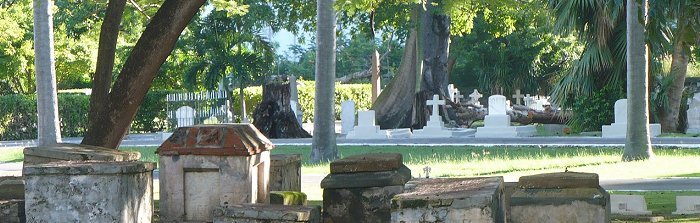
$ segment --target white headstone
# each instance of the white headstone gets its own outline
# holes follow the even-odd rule
[[[181,127],[194,125],[195,115],[195,111],[192,107],[186,106],[182,106],[176,110],[177,127]]]
[[[301,125],[303,124],[302,120],[303,116],[303,113],[299,107],[299,106],[298,102],[294,100],[290,100],[290,106],[293,112],[298,123]]]
[[[695,93],[693,97],[688,99],[687,121],[687,125],[688,127],[686,133],[689,134],[695,134],[700,133],[700,93]]]
[[[355,104],[353,101],[349,100],[350,101],[343,101],[341,104],[341,133],[343,134],[347,134],[351,131],[353,130],[355,123],[356,118],[355,115]]]
[[[516,103],[517,105],[521,105],[521,99],[525,97],[521,94],[521,93],[520,89],[516,89],[515,91],[516,93],[511,96],[516,99]]]
[[[454,97],[456,90],[456,89],[453,84],[449,84],[448,87],[448,94],[450,101],[454,101]]]
[[[375,111],[371,110],[366,111],[358,111],[358,125],[353,128],[347,135],[346,138],[351,139],[384,139],[388,138],[386,130],[380,130],[380,127],[375,125]]]
[[[440,100],[438,95],[434,95],[432,100],[427,100],[426,103],[427,106],[432,106],[432,112],[430,117],[430,121],[435,120],[441,120],[439,114],[439,105],[444,105],[446,104],[444,100]]]
[[[602,126],[602,138],[625,138],[627,130],[627,99],[620,99],[615,102],[614,107],[614,122],[610,125],[606,125]],[[650,136],[655,137],[661,134],[661,126],[658,124],[649,124]]]
[[[611,209],[611,214],[634,215],[649,215],[653,212],[647,210],[647,204],[643,195],[610,195]]]
[[[506,110],[507,104],[505,96],[499,95],[493,95],[489,97],[488,110],[488,114],[491,115],[507,115]]]
[[[414,138],[447,138],[451,137],[451,132],[444,128],[444,125],[441,118],[439,114],[439,105],[446,105],[445,100],[440,100],[438,95],[434,95],[432,100],[427,100],[426,103],[427,106],[432,106],[432,113],[429,118],[426,126],[419,130],[414,130],[413,135]]]
[[[511,121],[510,117],[507,113],[509,106],[505,96],[501,95],[493,95],[489,97],[488,110],[488,114],[484,119],[484,127],[478,127],[475,137],[480,138],[499,138],[522,137],[526,137],[533,136],[536,132],[535,127],[530,125],[526,126],[511,126],[510,121]]]
[[[622,123],[627,123],[627,99],[620,99],[615,102],[614,107],[614,122],[617,123],[624,124]]]
[[[469,95],[470,99],[469,103],[470,103],[476,106],[479,106],[480,104],[479,100],[483,95],[479,93],[475,88],[473,92]]]
[[[676,207],[677,205],[676,211],[671,214],[700,214],[700,196],[677,196],[676,199]]]

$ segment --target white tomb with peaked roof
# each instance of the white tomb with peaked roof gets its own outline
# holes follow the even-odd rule
[[[427,122],[427,125],[422,129],[418,129],[413,131],[413,138],[450,138],[453,134],[445,128],[441,118],[439,114],[439,105],[446,105],[445,100],[439,100],[439,95],[434,95],[432,100],[427,100],[425,105],[432,106],[432,113]]]
[[[348,139],[386,139],[388,138],[386,130],[380,130],[380,127],[375,125],[375,110],[369,110],[367,111],[358,111],[358,125],[353,128],[353,130],[348,133],[346,137]]]
[[[500,138],[523,137],[529,137],[534,135],[536,131],[534,126],[511,126],[510,116],[507,113],[507,104],[505,96],[501,95],[493,95],[489,97],[488,108],[488,114],[484,120],[485,127],[478,127],[475,137],[480,138]]]
[[[620,99],[615,102],[614,107],[614,122],[610,125],[606,125],[602,126],[602,138],[625,138],[627,130],[627,99]],[[651,137],[655,137],[661,135],[661,128],[660,124],[649,124],[650,133]]]

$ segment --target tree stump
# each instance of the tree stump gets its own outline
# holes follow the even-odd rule
[[[309,138],[312,136],[307,132],[305,131],[297,120],[290,106],[290,90],[289,83],[275,83],[271,84],[263,85],[263,97],[262,101],[255,109],[253,115],[254,120],[253,125],[266,136],[269,138]]]

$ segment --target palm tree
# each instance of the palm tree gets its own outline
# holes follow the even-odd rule
[[[38,134],[39,145],[48,145],[55,144],[61,141],[61,137],[59,124],[57,92],[55,66],[53,25],[52,10],[52,5],[50,0],[34,0],[33,2],[35,58],[37,94]]]
[[[337,159],[337,150],[335,130],[334,99],[335,62],[336,31],[335,27],[336,21],[335,12],[333,7],[335,0],[317,0],[317,26],[316,37],[317,35],[315,78],[316,89],[314,111],[314,126],[312,143],[311,162],[320,162],[331,161]]]

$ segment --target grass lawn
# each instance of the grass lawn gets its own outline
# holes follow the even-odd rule
[[[624,195],[642,195],[645,197],[647,204],[647,209],[652,212],[652,216],[662,216],[666,219],[662,222],[700,222],[700,215],[689,216],[677,215],[672,215],[672,213],[676,208],[676,196],[700,196],[700,191],[646,191],[642,192],[634,191],[607,191],[611,194]],[[617,216],[613,216],[613,219],[618,218],[612,222],[638,222],[636,221],[625,220],[626,218]]]

